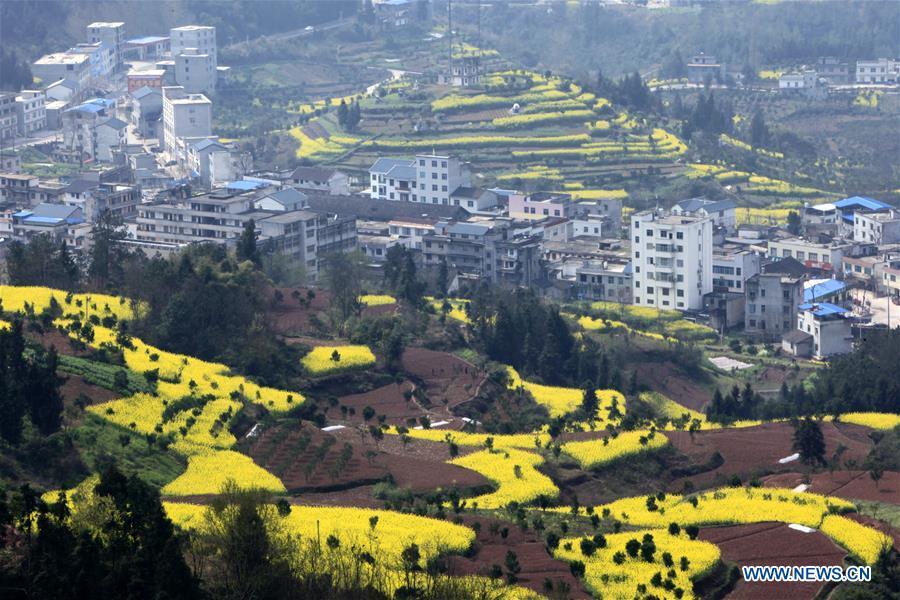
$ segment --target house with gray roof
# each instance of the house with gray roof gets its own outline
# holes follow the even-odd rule
[[[671,210],[672,214],[683,216],[709,217],[713,219],[714,226],[723,227],[728,231],[734,231],[736,226],[735,214],[736,214],[736,204],[731,199],[717,200],[710,200],[698,197],[684,200],[674,205]]]

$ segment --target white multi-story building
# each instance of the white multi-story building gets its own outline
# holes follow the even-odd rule
[[[175,66],[175,79],[177,84],[183,87],[187,93],[214,93],[217,79],[215,60],[211,55],[204,53],[195,48],[185,48],[179,55],[173,55]]]
[[[877,245],[900,243],[900,210],[890,209],[886,212],[872,212],[868,213],[860,212],[854,212],[854,241],[873,243]]]
[[[45,103],[46,97],[43,91],[37,90],[24,90],[15,98],[16,104],[18,134],[22,136],[28,136],[37,131],[44,129],[47,123]]]
[[[816,71],[809,69],[785,73],[779,77],[779,89],[784,90],[801,90],[816,87],[817,81],[817,75]]]
[[[372,199],[409,201],[431,204],[452,205],[451,197],[458,188],[471,186],[471,178],[468,168],[456,157],[433,155],[419,155],[412,159],[379,158],[370,169],[370,195]]]
[[[471,179],[469,171],[457,157],[431,155],[416,155],[416,172],[417,194],[414,193],[413,201],[418,201],[424,203],[450,205],[450,195],[460,187],[467,187],[471,185]]]
[[[832,271],[838,275],[842,270],[841,260],[843,256],[851,250],[852,244],[836,242],[828,243],[820,243],[798,237],[793,237],[776,240],[770,240],[768,244],[768,255],[771,260],[791,257],[803,263],[806,267],[826,271]]]
[[[163,146],[170,159],[183,161],[187,161],[186,143],[210,137],[212,133],[211,125],[212,119],[212,102],[203,94],[188,93],[180,86],[163,87]]]
[[[68,50],[66,54],[75,55],[84,55],[88,57],[90,66],[90,83],[93,85],[102,85],[116,68],[114,50],[107,44],[103,42],[96,42],[94,43],[80,43]]]
[[[196,49],[199,53],[208,55],[211,59],[214,72],[218,65],[217,60],[216,28],[212,26],[188,25],[170,29],[170,45],[172,57],[177,57],[189,49]]]
[[[886,58],[881,58],[872,60],[861,60],[857,61],[856,72],[856,82],[861,84],[868,83],[880,84],[897,82],[898,73],[898,67],[900,67],[900,61]]]
[[[65,79],[77,84],[78,90],[84,90],[90,83],[92,77],[90,56],[86,54],[62,52],[44,55],[32,64],[31,68],[33,75],[41,80],[43,86],[48,86],[55,82]]]
[[[104,44],[110,48],[112,55],[113,70],[119,70],[123,64],[125,44],[125,22],[95,22],[87,25],[87,35],[89,43],[94,44],[99,42]]]
[[[712,240],[713,222],[711,218],[670,215],[661,214],[654,211],[646,211],[632,215],[631,244],[635,304],[663,309],[698,310],[703,307],[703,295],[713,290],[713,244]]]
[[[745,289],[745,282],[760,271],[760,263],[761,257],[756,253],[741,247],[715,247],[713,254],[713,288],[717,291],[744,293]]]
[[[799,307],[798,320],[798,330],[812,337],[812,356],[819,359],[841,354],[849,353],[852,349],[852,338],[851,325],[848,319],[849,314],[846,309],[829,303],[817,303],[815,304],[804,304]]]
[[[17,133],[17,112],[16,97],[14,93],[10,93],[0,92],[0,140],[15,138]]]

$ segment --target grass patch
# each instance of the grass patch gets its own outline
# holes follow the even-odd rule
[[[149,445],[146,436],[108,422],[93,414],[86,414],[82,424],[72,432],[73,442],[84,462],[92,472],[100,472],[108,465],[114,463],[126,474],[137,474],[142,480],[156,487],[162,487],[176,478],[185,470],[186,464],[171,451],[164,451],[156,445]]]

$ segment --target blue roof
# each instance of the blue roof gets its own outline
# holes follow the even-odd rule
[[[799,309],[803,311],[810,311],[814,316],[821,317],[832,315],[843,314],[848,312],[847,310],[839,306],[828,303],[811,304],[807,303],[799,306]]]
[[[114,100],[99,98],[94,98],[67,110],[72,111],[76,111],[96,113],[105,110],[114,106],[115,102]]]
[[[131,44],[146,44],[159,42],[164,41],[169,39],[168,37],[160,36],[145,36],[127,40],[126,43]]]
[[[227,183],[225,187],[230,190],[246,191],[250,191],[261,188],[267,185],[261,182],[241,180]]]
[[[846,284],[842,281],[832,279],[827,281],[810,286],[804,290],[804,302],[812,302],[820,298],[826,297],[846,289]]]
[[[883,210],[894,207],[891,205],[879,200],[868,197],[854,196],[837,201],[833,203],[835,207],[839,209],[852,208],[862,208],[868,210]]]

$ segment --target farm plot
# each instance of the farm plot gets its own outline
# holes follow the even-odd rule
[[[720,549],[723,559],[736,563],[740,566],[774,565],[781,566],[804,565],[841,566],[845,552],[831,541],[828,537],[817,531],[806,533],[793,529],[782,523],[763,522],[758,524],[703,528],[698,538],[713,543]],[[821,588],[822,582],[785,582],[749,583],[740,578],[728,597],[743,600],[767,600],[773,598],[789,598],[801,600],[812,600]]]
[[[718,482],[724,483],[727,478],[735,474],[745,477],[760,473],[795,468],[791,462],[782,464],[777,461],[795,454],[792,448],[793,429],[789,423],[766,423],[759,426],[739,429],[724,429],[695,432],[693,439],[687,431],[665,431],[664,434],[675,448],[688,456],[697,464],[707,464],[716,452],[724,459],[721,466],[695,475],[683,477],[674,481],[669,489],[680,490],[687,479],[697,488],[707,487]],[[826,442],[826,455],[830,456],[839,444],[846,446],[845,459],[864,460],[871,444],[865,439],[865,429],[843,423],[840,429],[832,423],[822,423],[822,429]],[[747,448],[754,448],[748,453]]]
[[[471,527],[475,523],[479,524],[476,540],[477,551],[471,556],[451,556],[449,561],[450,571],[462,575],[475,575],[486,576],[490,574],[491,564],[504,565],[507,552],[515,552],[521,567],[518,577],[518,585],[531,589],[545,595],[544,581],[549,579],[557,590],[561,587],[559,582],[566,584],[570,590],[568,598],[579,599],[590,597],[580,580],[573,576],[566,562],[549,556],[543,539],[531,529],[524,531],[517,527],[509,527],[508,523],[480,517],[464,517],[464,524]],[[506,537],[501,536],[499,530],[504,527],[508,528]]]
[[[485,375],[474,366],[461,358],[448,353],[415,347],[405,349],[402,358],[402,369],[425,384],[424,390],[432,407],[444,406],[449,416],[449,409],[471,399],[476,393]]]
[[[829,473],[816,473],[809,475],[793,472],[777,474],[763,478],[763,484],[768,487],[794,487],[800,485],[808,485],[807,490],[812,492],[854,500],[862,500],[895,504],[900,503],[900,472],[894,471],[885,471],[877,486],[866,471],[843,471],[839,470]]]

